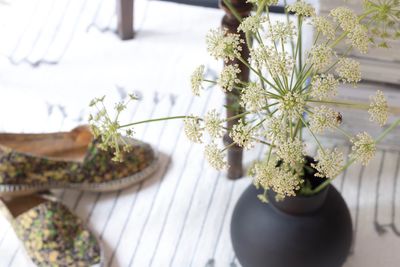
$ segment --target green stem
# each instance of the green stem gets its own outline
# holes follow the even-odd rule
[[[248,111],[244,112],[240,114],[238,114],[234,116],[230,117],[226,119],[226,122],[241,118],[242,117],[250,113],[251,112]]]
[[[223,0],[224,3],[232,13],[239,22],[242,22],[243,19],[232,4],[230,0]]]
[[[400,119],[398,119],[393,123],[392,123],[390,127],[389,127],[383,132],[382,133],[376,140],[376,143],[378,143],[382,141],[390,132],[398,126],[400,125]]]
[[[121,125],[118,127],[119,129],[127,127],[130,127],[135,125],[142,124],[150,122],[164,121],[166,120],[181,119],[190,118],[197,119],[201,120],[202,119],[197,117],[191,116],[174,116],[172,117],[164,117],[153,119],[145,120],[136,122],[123,125]]]

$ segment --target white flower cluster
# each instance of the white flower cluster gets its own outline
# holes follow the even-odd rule
[[[370,115],[370,120],[376,122],[381,126],[385,125],[388,119],[388,104],[386,99],[382,91],[378,90],[375,96],[371,96],[370,98],[371,100],[370,107],[368,111]]]
[[[294,168],[297,165],[304,163],[305,159],[305,145],[301,140],[297,139],[293,140],[288,140],[279,144],[276,153],[279,158],[280,159],[285,163]]]
[[[205,146],[205,156],[210,165],[217,170],[222,170],[227,168],[228,166],[227,162],[225,161],[225,157],[223,152],[219,149],[215,143],[212,143]]]
[[[240,120],[239,123],[235,124],[232,128],[231,133],[230,131],[230,136],[235,144],[246,149],[251,149],[254,145],[252,138],[253,130],[255,130],[256,129],[252,129],[251,125],[247,124],[245,124],[243,120]]]
[[[217,30],[212,30],[207,34],[206,38],[207,48],[211,56],[213,56],[217,59],[222,59],[225,61],[233,60],[239,57],[242,49],[241,45],[244,43],[239,34],[228,33],[227,29],[215,29]]]
[[[317,71],[321,71],[323,70],[331,63],[332,57],[334,53],[331,47],[326,45],[318,44],[319,45],[314,45],[311,49],[308,54],[308,60],[309,64],[313,66],[313,68]]]
[[[319,74],[321,75],[317,75],[313,76],[311,83],[310,95],[315,98],[319,99],[320,100],[329,98],[333,97],[337,95],[337,88],[339,83],[334,77],[332,74]]]
[[[364,132],[356,135],[356,137],[351,140],[353,144],[352,149],[351,158],[352,158],[359,162],[364,166],[368,164],[370,160],[374,157],[376,150],[376,144],[374,140],[368,133]]]
[[[301,1],[296,1],[295,3],[290,5],[287,7],[287,11],[292,12],[299,16],[308,17],[315,16],[315,8],[310,4],[300,0]]]
[[[363,25],[358,24],[348,33],[348,37],[350,41],[350,43],[362,53],[364,54],[368,52],[370,40],[370,37],[368,36],[368,32],[367,28]]]
[[[310,123],[310,130],[314,132],[314,133],[321,134],[327,129],[332,129],[339,126],[340,124],[340,119],[337,118],[341,115],[340,114],[332,109],[322,105],[323,106],[313,108],[313,112],[310,116],[309,125]]]
[[[346,7],[338,7],[336,8],[331,10],[330,14],[334,19],[334,20],[338,22],[341,28],[345,31],[350,31],[358,24],[357,15],[350,9]]]
[[[306,104],[305,100],[304,95],[296,91],[289,91],[284,94],[282,98],[283,99],[278,100],[280,101],[280,106],[278,107],[282,113],[287,115],[288,117],[292,118],[296,118],[304,112],[305,104]]]
[[[312,24],[316,30],[316,31],[320,33],[324,36],[329,40],[333,40],[335,37],[335,29],[331,22],[326,18],[322,16],[317,16],[312,18]]]
[[[260,29],[262,29],[262,24],[266,22],[267,20],[267,18],[263,16],[253,15],[255,16],[249,16],[244,19],[240,24],[238,28],[238,32],[242,31],[246,33],[248,32],[255,33]]]
[[[221,87],[224,92],[231,91],[233,90],[236,84],[240,83],[240,78],[239,80],[238,75],[241,71],[238,66],[239,65],[235,64],[233,65],[229,65],[225,66],[218,79],[217,80],[217,84]]]
[[[277,22],[269,27],[269,29],[267,33],[267,38],[270,38],[270,40],[275,41],[280,41],[284,43],[288,41],[289,40],[291,40],[296,33],[294,24],[292,21],[286,22],[277,21]]]
[[[200,90],[202,89],[202,85],[205,67],[204,65],[199,65],[201,66],[197,67],[191,76],[191,83],[192,93],[197,96],[201,95],[200,94]]]
[[[204,116],[204,123],[205,129],[213,139],[222,137],[223,133],[222,126],[223,121],[220,117],[220,114],[214,109],[210,111]]]
[[[366,27],[360,24],[357,15],[353,11],[346,7],[339,7],[332,10],[330,14],[334,19],[334,20],[338,22],[340,26],[344,31],[348,33],[347,37],[349,38],[351,44],[356,48],[362,53],[366,53],[368,51],[370,40]]]
[[[314,159],[318,162],[316,164],[312,163],[311,166],[317,170],[316,177],[326,178],[330,179],[334,179],[341,172],[343,168],[344,157],[342,152],[336,148],[331,150],[327,149],[323,150],[319,149],[317,155]]]
[[[283,119],[279,117],[273,116],[272,116],[263,124],[265,125],[264,130],[262,135],[267,138],[270,142],[274,144],[278,144],[282,142],[282,141],[286,139],[288,130],[286,124],[283,123]]]
[[[257,112],[261,111],[266,107],[267,103],[266,97],[265,90],[260,84],[256,83],[249,83],[249,84],[242,92],[241,97],[241,101],[240,103],[242,107],[246,108],[246,110],[253,112]]]
[[[259,47],[252,50],[250,54],[251,59],[260,69],[264,67],[267,69],[271,76],[275,78],[279,76],[282,77],[286,77],[291,74],[292,70],[294,66],[294,61],[292,57],[288,53],[284,52],[278,51],[273,47]]]
[[[336,68],[336,72],[344,83],[351,83],[355,84],[361,80],[361,78],[360,63],[353,59],[347,58],[341,58],[338,63],[338,67]]]
[[[195,143],[202,143],[202,130],[200,126],[200,118],[191,116],[192,117],[186,117],[184,120],[184,131],[186,135],[189,140]]]
[[[278,163],[273,160],[268,161],[263,161],[255,164],[253,171],[254,171],[254,183],[257,187],[261,186],[265,190],[272,189],[276,194],[276,201],[283,200],[287,196],[296,196],[296,191],[300,189],[300,187],[303,182],[297,175],[290,170],[284,167],[277,167]],[[262,195],[257,196],[264,202],[267,202],[267,199]]]
[[[286,52],[279,52],[275,49],[270,48],[269,58],[268,58],[267,62],[267,66],[270,73],[272,77],[276,77],[280,76],[283,77],[287,77],[291,73],[294,66],[294,61],[292,57]]]

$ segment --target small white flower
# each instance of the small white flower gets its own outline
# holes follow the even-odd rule
[[[222,137],[223,133],[222,128],[222,124],[223,122],[221,118],[220,120],[220,114],[214,109],[210,111],[205,115],[204,120],[205,130],[209,133],[212,138],[218,138]]]
[[[338,120],[339,114],[339,113],[330,108],[329,108],[325,106],[322,106],[318,107],[314,107],[313,112],[310,116],[310,122],[309,120],[310,126],[309,125],[310,129],[313,133],[321,134],[322,133],[327,129],[331,129],[336,127],[340,125],[340,120]]]
[[[271,143],[277,144],[281,142],[286,139],[288,132],[287,126],[283,123],[283,119],[279,117],[273,116],[271,116],[264,124],[266,129],[263,133],[263,136],[267,138],[267,140],[271,140]]]
[[[280,167],[278,175],[275,178],[273,182],[273,188],[272,186],[273,191],[277,194],[276,196],[276,200],[279,201],[283,200],[285,197],[290,196],[295,196],[297,191],[301,188],[301,184],[303,183],[303,180],[299,177],[297,173],[295,173],[289,169],[281,168]]]
[[[366,27],[362,25],[358,24],[350,31],[349,31],[348,35],[347,35],[350,41],[350,43],[362,53],[364,54],[368,52],[369,45],[370,41],[370,39],[368,35],[368,31]]]
[[[289,23],[277,21],[275,24],[270,27],[267,33],[267,37],[274,41],[280,41],[284,43],[285,42],[292,39],[296,32],[295,29],[294,23],[291,21],[287,22]]]
[[[247,125],[242,121],[244,120],[240,120],[237,124],[233,125],[231,132],[230,131],[230,136],[235,144],[246,149],[250,149],[254,146],[252,138],[253,132],[257,129],[253,129],[252,130],[251,125]]]
[[[370,107],[368,111],[370,115],[370,120],[374,122],[377,122],[380,126],[384,126],[386,123],[388,119],[388,104],[386,99],[382,91],[378,90],[375,96],[371,96],[370,98],[371,100]]]
[[[242,49],[241,45],[244,43],[239,34],[228,33],[227,29],[215,29],[217,30],[212,30],[207,34],[206,38],[207,48],[211,56],[215,57],[215,59],[222,59],[225,61],[233,60],[240,56],[240,52]]]
[[[224,92],[231,91],[234,89],[235,85],[239,83],[240,81],[239,77],[238,79],[238,75],[241,71],[239,68],[238,64],[233,64],[235,65],[229,65],[225,66],[218,79],[217,80],[217,84],[221,87]]]
[[[368,133],[364,132],[356,135],[357,136],[350,141],[353,143],[352,150],[350,157],[354,159],[363,165],[367,165],[372,158],[374,157],[376,150],[376,144],[374,140]]]
[[[246,33],[248,32],[255,33],[260,29],[262,29],[262,24],[267,21],[267,18],[262,16],[256,15],[252,16],[249,16],[244,19],[243,20],[240,24],[237,30],[240,31],[242,31]]]
[[[227,162],[225,161],[223,152],[218,148],[216,144],[212,143],[205,146],[205,156],[210,165],[217,170],[222,170],[227,168],[228,166]]]
[[[324,69],[331,63],[332,57],[334,53],[331,47],[326,45],[318,44],[319,45],[314,45],[311,49],[308,54],[308,63],[311,64],[316,71],[321,71]]]
[[[351,31],[358,23],[357,16],[353,11],[346,7],[338,7],[336,8],[331,10],[330,14],[334,19],[334,20],[338,22],[341,28],[345,31]]]
[[[270,47],[268,52],[269,56],[267,59],[267,68],[270,73],[272,77],[286,77],[290,75],[291,73],[295,63],[292,57],[286,52],[279,52],[275,50],[277,49],[271,48]]]
[[[200,126],[200,119],[197,117],[186,117],[184,120],[184,130],[186,135],[189,140],[195,143],[202,143],[202,139],[201,141],[202,135],[202,130]]]
[[[360,63],[353,59],[347,58],[341,58],[338,63],[338,67],[336,68],[336,72],[344,83],[352,83],[354,84],[360,81],[361,79]]]
[[[320,148],[318,151],[318,154],[315,159],[317,162],[317,164],[312,163],[311,166],[317,170],[317,173],[314,175],[317,177],[332,179],[333,179],[342,171],[344,159],[343,153],[336,148],[332,150],[326,149],[323,152]]]
[[[291,118],[296,118],[304,112],[305,104],[306,103],[303,95],[300,93],[296,91],[289,91],[284,94],[282,98],[282,99],[279,100],[280,102],[279,108],[281,112],[285,114]]]
[[[339,83],[334,77],[332,74],[319,74],[321,75],[316,75],[312,78],[311,85],[310,94],[311,96],[320,100],[329,98],[333,97],[337,95],[337,88]]]
[[[278,52],[274,47],[259,47],[250,51],[250,56],[252,61],[256,64],[258,68],[266,67],[266,68],[272,77],[279,77],[288,76],[291,72],[294,66],[294,61],[292,57],[287,53]]]
[[[260,84],[254,83],[249,83],[249,85],[242,91],[240,104],[244,107],[249,111],[253,112],[257,112],[262,111],[265,107],[267,103],[266,99],[265,90]]]
[[[200,94],[200,90],[202,89],[202,85],[205,67],[204,65],[199,65],[201,66],[197,67],[191,76],[191,81],[192,93],[197,96],[201,95]]]
[[[315,15],[315,8],[310,4],[300,0],[301,1],[296,1],[295,3],[288,6],[287,9],[289,12],[293,12],[297,15],[299,16],[310,17]]]
[[[297,139],[293,140],[294,141],[289,140],[285,142],[280,143],[277,147],[276,155],[285,163],[288,164],[293,167],[302,163],[304,163],[305,159],[305,145],[301,140]]]
[[[322,16],[317,16],[312,18],[312,25],[315,27],[316,31],[320,33],[324,36],[329,40],[333,40],[335,37],[335,29],[331,22],[326,18]]]
[[[277,195],[277,200],[283,200],[287,196],[295,196],[298,189],[299,191],[302,181],[297,174],[286,168],[277,167],[277,162],[274,160],[267,161],[265,160],[255,164],[254,169],[254,183],[256,186],[260,186],[265,190],[272,189]],[[261,201],[267,201],[267,199],[261,195],[259,197]]]
[[[261,187],[266,190],[270,189],[273,186],[272,183],[273,180],[278,173],[277,162],[273,160],[267,161],[268,160],[264,160],[256,163],[255,164],[253,168],[254,178],[253,182],[256,187],[262,186]]]

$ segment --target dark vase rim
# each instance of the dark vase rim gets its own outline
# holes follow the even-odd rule
[[[313,195],[301,195],[291,196],[287,197],[281,201],[276,201],[275,199],[276,193],[270,189],[267,193],[270,204],[276,209],[284,213],[291,215],[305,215],[310,214],[318,210],[324,205],[327,194],[329,190],[332,186],[330,183],[329,185],[319,192]]]

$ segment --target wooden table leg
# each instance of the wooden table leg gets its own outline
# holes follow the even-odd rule
[[[134,36],[133,23],[134,0],[116,0],[117,2],[117,18],[118,22],[117,29],[119,37],[123,40],[126,40],[133,39]]]
[[[228,149],[228,163],[230,167],[228,171],[228,179],[237,179],[243,176],[243,165],[242,167],[243,149],[240,147],[235,145]],[[222,27],[226,28],[231,33],[238,33],[237,29],[240,23],[225,5],[222,0],[220,0],[220,6],[226,13],[222,20]],[[239,91],[237,88],[226,94],[226,103],[228,107],[227,112],[227,117],[231,117],[244,112],[241,108],[228,108],[231,107],[237,107],[239,99]],[[230,0],[232,4],[236,9],[239,14],[243,17],[249,16],[253,6],[245,1],[247,0]],[[238,60],[234,60],[225,64],[225,65],[234,64],[238,64],[241,71],[239,77],[241,81],[248,82],[249,78],[249,70],[243,63]],[[249,50],[247,44],[242,45],[241,57],[247,60],[249,57]],[[224,137],[224,144],[228,145],[233,142],[230,136],[227,133]],[[227,124],[227,128],[231,129],[234,125],[238,123],[238,120],[230,120]],[[240,32],[242,40],[245,40],[245,33]]]

